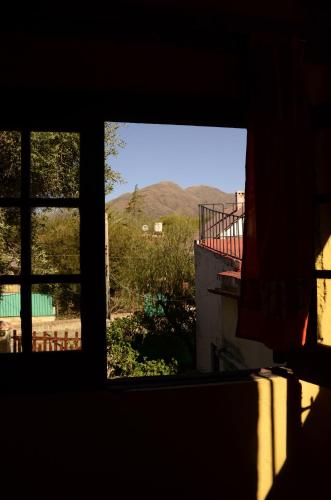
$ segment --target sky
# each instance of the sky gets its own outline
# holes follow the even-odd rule
[[[124,148],[120,148],[118,156],[112,157],[110,162],[114,170],[119,171],[127,182],[116,186],[107,200],[115,198],[124,193],[133,191],[136,184],[141,188],[162,181],[172,181],[184,188],[195,185],[205,185],[216,187],[225,192],[234,192],[238,190],[244,190],[245,175],[246,131],[242,129],[190,126],[141,124],[127,124],[119,128],[119,134],[126,144]]]

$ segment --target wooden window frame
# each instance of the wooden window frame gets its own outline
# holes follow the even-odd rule
[[[0,124],[0,130],[21,132],[21,190],[20,197],[0,197],[0,207],[16,207],[20,209],[21,223],[21,272],[17,275],[0,275],[0,283],[5,284],[15,283],[21,286],[21,305],[22,353],[0,353],[0,389],[5,390],[10,389],[25,390],[29,388],[50,390],[85,387],[94,387],[106,381],[106,330],[104,227],[105,200],[104,191],[104,120],[89,120],[87,125],[82,119],[75,121],[60,121],[42,120],[27,126],[23,123]],[[31,286],[37,283],[81,283],[81,326],[82,346],[80,351],[32,352],[32,323]],[[32,131],[76,132],[80,134],[80,192],[78,198],[35,198],[30,195],[30,135]],[[49,274],[37,275],[32,273],[31,264],[31,210],[35,207],[74,207],[80,210],[80,274]]]
[[[306,344],[302,349],[293,351],[286,355],[287,366],[291,369],[296,376],[301,379],[318,385],[322,385],[326,387],[331,387],[331,347],[318,342],[317,280],[322,279],[331,280],[331,270],[322,270],[316,269],[316,264],[313,271],[313,285]],[[312,209],[316,218],[317,208],[326,203],[331,203],[331,194],[322,194],[316,195],[312,201]],[[316,226],[312,234],[316,235]]]

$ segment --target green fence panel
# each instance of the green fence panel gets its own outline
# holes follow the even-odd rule
[[[19,317],[20,315],[20,293],[5,293],[0,296],[0,317]]]
[[[0,317],[19,317],[20,315],[21,304],[20,293],[5,293],[0,296]],[[32,294],[32,316],[53,316],[55,315],[52,302],[52,297],[44,294]]]
[[[32,314],[34,317],[37,316],[51,316],[55,314],[53,312],[52,297],[44,294],[39,294],[35,293],[37,294],[32,294]]]

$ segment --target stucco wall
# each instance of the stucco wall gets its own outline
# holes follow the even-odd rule
[[[195,243],[194,249],[195,255],[195,275],[196,295],[197,327],[196,331],[197,367],[199,371],[211,371],[213,360],[212,362],[211,343],[220,346],[220,319],[222,315],[222,300],[220,296],[208,292],[209,288],[214,288],[218,286],[217,274],[222,271],[231,270],[231,266],[222,258],[219,253],[208,250]]]
[[[218,273],[233,269],[233,261],[213,251],[206,249],[195,242],[195,266],[197,321],[197,368],[202,371],[210,371],[214,369],[212,355],[212,343],[221,350],[219,365],[220,370],[268,367],[273,366],[272,351],[260,343],[239,338],[235,336],[236,331],[238,312],[238,303],[236,299],[211,293],[207,290],[220,287],[220,282],[217,278]]]
[[[331,436],[331,391],[296,380],[273,376],[269,378],[250,377],[247,381],[172,388],[129,390],[114,392],[106,390],[71,393],[0,395],[0,403],[6,432],[2,432],[0,464],[2,474],[1,489],[4,498],[18,499],[31,497],[35,499],[84,498],[102,499],[113,498],[204,500],[250,500],[307,498],[324,499],[329,476],[329,448]]]
[[[316,269],[321,270],[331,270],[331,203],[316,204],[315,229]],[[315,141],[315,150],[316,158],[315,162],[316,172],[316,189],[318,194],[324,195],[330,193],[331,177],[330,167],[331,155],[330,147],[331,133],[329,129],[323,129],[316,132],[314,137]],[[331,346],[331,281],[324,279],[317,279],[317,301],[318,323],[318,338],[320,343],[326,345]]]
[[[230,357],[237,361],[239,367],[255,369],[256,368],[265,367],[263,368],[274,366],[272,350],[268,349],[262,343],[243,339],[236,337],[236,331],[238,315],[238,301],[232,298],[222,297],[222,309],[223,313],[220,319],[220,327],[221,341],[226,349],[227,357]],[[224,370],[227,364],[223,362]]]

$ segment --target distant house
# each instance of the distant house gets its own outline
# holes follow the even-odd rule
[[[243,250],[243,232],[245,216],[245,193],[237,190],[235,202],[228,204],[205,204],[199,206],[199,222],[200,234],[199,239],[195,243],[196,298],[197,320],[197,368],[203,372],[265,367],[273,365],[272,352],[260,343],[237,338],[235,335],[236,331],[238,311],[238,301],[240,293],[241,269]]]

